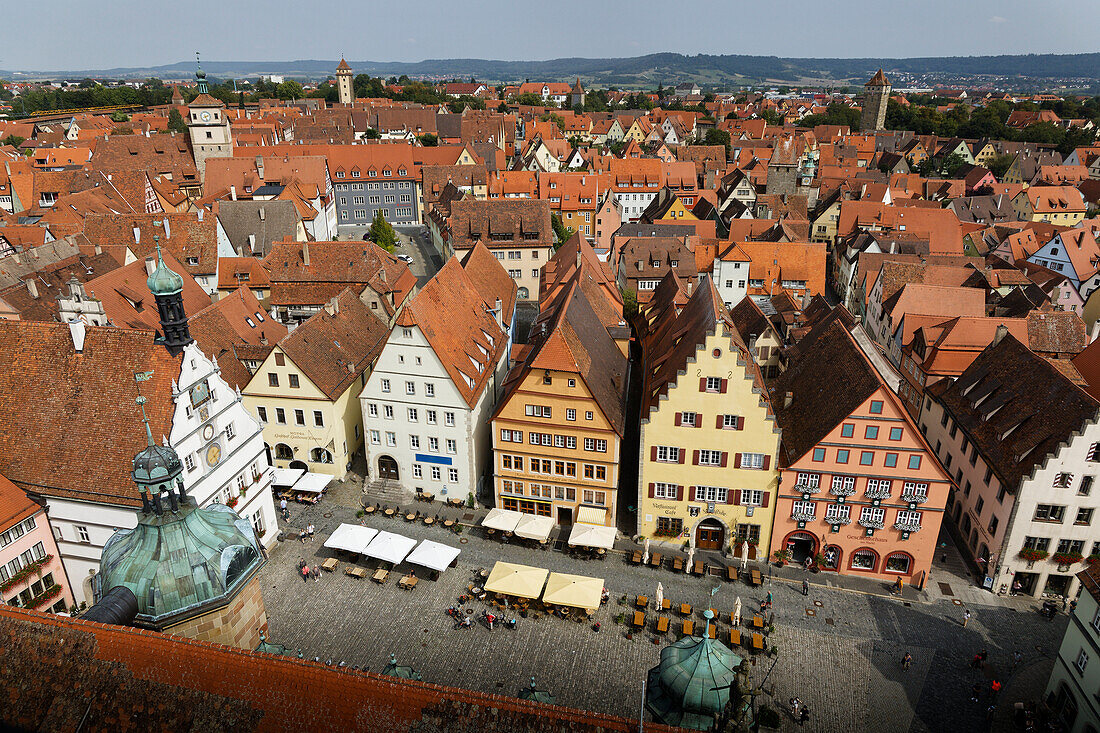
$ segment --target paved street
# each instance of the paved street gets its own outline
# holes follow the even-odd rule
[[[305,584],[295,573],[299,556],[311,563],[332,556],[322,542],[340,522],[354,522],[360,484],[353,480],[332,489],[317,507],[292,506],[291,530],[312,521],[318,530],[315,542],[286,541],[274,550],[262,575],[271,639],[319,658],[380,670],[393,652],[401,664],[416,667],[427,681],[515,694],[532,676],[564,705],[636,716],[645,672],[658,662],[659,648],[648,631],[628,640],[616,620],[620,595],[653,594],[659,581],[668,599],[693,603],[697,625],[702,623],[700,612],[710,604],[722,611],[721,633],[729,628],[726,615],[740,596],[745,614],[771,590],[776,628],[769,641],[778,649],[777,657],[758,655],[752,678],[759,685],[777,659],[764,685],[766,696],[782,702],[797,694],[810,708],[813,731],[887,731],[987,730],[985,689],[994,675],[1006,683],[999,711],[1010,709],[1012,700],[1039,697],[1066,623],[1065,615],[1049,623],[1016,598],[1009,606],[986,592],[987,605],[967,604],[973,616],[965,630],[961,625],[962,608],[943,596],[930,601],[907,600],[814,584],[808,599],[801,595],[800,583],[775,576],[763,588],[627,565],[618,553],[604,561],[574,559],[558,551],[531,550],[486,539],[474,528],[455,535],[442,529],[378,516],[363,520],[366,525],[461,547],[459,565],[434,582],[424,579],[414,591],[398,590],[394,575],[385,586],[345,576],[341,570]],[[595,615],[603,629],[552,617],[520,619],[517,630],[475,628],[455,630],[443,611],[465,588],[476,570],[501,559],[604,579],[613,599]],[[986,671],[971,669],[969,659],[983,647],[990,652]],[[1008,673],[1016,648],[1024,654],[1024,664],[1013,675]],[[898,663],[906,650],[915,657],[912,668],[904,672]],[[969,701],[974,682],[985,685],[980,703]],[[470,606],[478,615],[485,606],[475,601]],[[942,580],[950,575],[948,567],[936,571]],[[787,717],[784,730],[798,727]]]
[[[443,262],[432,246],[429,232],[426,226],[399,226],[394,226],[397,242],[395,254],[409,255],[414,260],[409,266],[410,270],[417,276],[420,287],[429,281],[442,266]],[[338,239],[342,241],[359,241],[369,232],[369,225],[340,225]]]

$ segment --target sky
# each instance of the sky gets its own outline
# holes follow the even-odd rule
[[[172,0],[112,0],[103,4],[80,0],[51,0],[46,35],[38,23],[5,22],[0,29],[0,68],[49,71],[154,66],[192,59],[197,49],[205,59],[223,61],[281,61],[346,57],[349,61],[415,61],[434,58],[474,58],[536,60],[565,57],[619,57],[661,52],[769,55],[788,57],[893,57],[1097,52],[1095,23],[1098,0],[1030,0],[844,0],[840,3],[817,0],[698,0],[682,5],[646,0],[558,0],[552,3],[523,0],[420,0],[413,2],[366,0]]]

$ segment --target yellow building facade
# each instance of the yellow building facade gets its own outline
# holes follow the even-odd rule
[[[780,434],[772,414],[760,369],[735,329],[729,315],[709,280],[705,278],[677,316],[673,307],[643,342],[642,370],[645,375],[641,413],[638,534],[659,540],[690,542],[700,549],[731,550],[738,557],[747,541],[750,560],[769,547],[778,477],[776,462]]]

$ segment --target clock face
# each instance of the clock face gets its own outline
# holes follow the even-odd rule
[[[206,452],[206,461],[209,467],[214,467],[221,461],[222,453],[220,446],[216,444],[209,446]]]
[[[214,430],[213,426],[208,424],[209,425],[204,426],[202,434],[204,440],[207,441],[211,440],[213,438]]]
[[[201,119],[204,121],[209,121],[211,118],[211,114],[207,111],[203,111],[200,115]]]

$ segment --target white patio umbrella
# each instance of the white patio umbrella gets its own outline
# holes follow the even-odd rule
[[[655,596],[657,609],[660,610],[663,604],[664,597],[663,590],[663,586],[659,581],[657,588]]]
[[[644,549],[642,561],[643,565],[648,563],[650,556],[650,538],[647,537],[644,544]]]
[[[734,621],[735,625],[740,625],[741,621],[742,602],[739,596],[736,599],[734,607]]]
[[[746,569],[747,565],[748,545],[747,541],[743,541],[741,548],[741,568],[743,572]]]
[[[688,556],[687,561],[685,567],[685,573],[690,573],[693,561],[695,550],[694,546],[690,546],[688,552]]]

